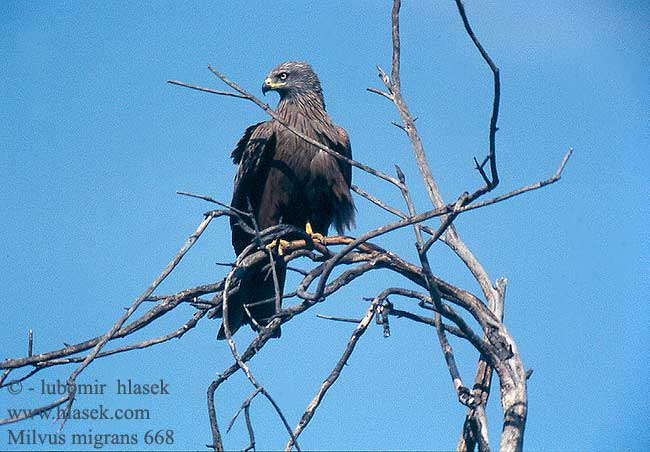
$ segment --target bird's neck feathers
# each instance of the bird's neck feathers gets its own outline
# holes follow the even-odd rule
[[[284,119],[290,122],[295,119],[298,114],[308,118],[322,120],[320,121],[330,122],[329,116],[326,112],[324,99],[321,91],[314,91],[310,92],[297,94],[289,93],[281,98],[276,111]]]

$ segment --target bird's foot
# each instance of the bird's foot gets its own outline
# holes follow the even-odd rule
[[[307,222],[305,228],[306,232],[311,238],[313,242],[317,242],[324,243],[325,241],[325,236],[320,233],[314,232],[310,222]]]
[[[289,241],[282,239],[276,239],[264,247],[269,250],[277,249],[277,251],[278,255],[283,256],[286,249],[289,247],[290,243]]]

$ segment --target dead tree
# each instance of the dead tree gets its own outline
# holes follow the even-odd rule
[[[390,335],[390,317],[399,317],[434,327],[459,403],[467,408],[457,447],[457,451],[490,450],[485,410],[492,385],[493,371],[497,374],[502,411],[501,450],[521,451],[527,414],[526,371],[514,340],[503,322],[506,278],[492,279],[453,226],[463,212],[482,208],[558,181],[572,151],[567,152],[556,171],[550,178],[489,198],[499,183],[496,149],[496,137],[501,91],[499,70],[473,32],[461,0],[455,0],[465,30],[493,74],[493,100],[489,128],[488,154],[480,161],[474,159],[483,184],[463,193],[451,202],[444,200],[428,163],[424,147],[401,89],[400,68],[399,0],[394,0],[392,11],[392,61],[390,74],[377,66],[379,78],[385,87],[367,89],[389,100],[398,111],[401,122],[396,124],[407,136],[431,204],[430,209],[417,213],[403,172],[397,166],[395,177],[359,162],[347,159],[349,163],[395,187],[404,199],[404,208],[392,206],[359,187],[352,188],[360,196],[395,216],[395,221],[355,237],[337,236],[315,243],[302,231],[283,225],[255,232],[258,239],[243,252],[223,280],[182,290],[172,295],[154,296],[155,290],[174,269],[213,220],[223,216],[241,217],[245,214],[206,196],[178,192],[220,205],[220,209],[209,211],[191,236],[160,275],[105,333],[80,343],[37,355],[32,354],[30,331],[28,356],[1,361],[0,388],[24,381],[51,367],[72,364],[77,365],[67,379],[68,387],[73,388],[79,375],[96,359],[136,349],[146,348],[181,336],[205,317],[220,317],[227,320],[228,297],[238,289],[240,270],[264,260],[270,251],[265,245],[288,233],[304,235],[303,239],[291,242],[283,256],[287,263],[299,259],[312,261],[311,270],[301,272],[302,279],[295,289],[281,298],[296,301],[281,310],[240,353],[227,325],[226,334],[234,360],[207,389],[208,417],[212,432],[211,449],[224,450],[215,401],[216,389],[241,369],[254,389],[232,418],[230,426],[243,411],[250,438],[249,450],[255,446],[254,429],[249,414],[251,400],[261,394],[273,405],[286,430],[286,450],[300,449],[298,439],[311,420],[330,387],[336,382],[360,338],[375,319],[386,337]],[[328,318],[335,321],[350,321],[357,324],[341,357],[305,409],[300,419],[292,426],[270,393],[257,380],[247,363],[262,350],[276,328],[326,300],[366,273],[385,268],[418,286],[419,290],[388,286],[369,299],[366,313],[362,319]],[[432,272],[428,254],[436,242],[448,247],[467,268],[480,287],[480,295],[456,286]],[[125,346],[108,348],[109,342],[127,337],[179,306],[190,303],[196,310],[188,321],[168,334]],[[409,262],[394,251],[379,247],[372,240],[389,233],[410,228],[415,238],[418,263]],[[468,384],[459,371],[448,334],[469,342],[479,353],[474,380]],[[272,109],[209,65],[210,70],[232,90],[221,91],[174,81],[170,83],[220,95],[234,96],[254,103],[272,117],[282,122]],[[75,400],[75,390],[31,411],[31,416],[65,404],[69,410]],[[305,141],[338,158],[345,157],[283,124],[292,132]],[[413,300],[413,310],[397,309],[389,299],[398,297]],[[134,312],[146,301],[156,302],[146,312],[134,318]],[[0,420],[0,425],[24,420],[26,415]],[[473,329],[472,322],[480,326],[480,331]]]

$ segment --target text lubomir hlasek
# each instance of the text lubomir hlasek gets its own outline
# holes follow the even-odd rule
[[[135,381],[129,378],[125,380],[117,379],[114,385],[114,391],[110,392],[108,383],[100,383],[96,380],[92,383],[77,383],[73,385],[69,385],[66,381],[62,381],[58,379],[53,382],[49,382],[45,380],[40,380],[40,393],[44,395],[59,395],[74,392],[76,388],[76,394],[93,395],[102,395],[110,393],[120,395],[169,395],[169,383],[166,383],[162,377],[154,382],[143,382]]]

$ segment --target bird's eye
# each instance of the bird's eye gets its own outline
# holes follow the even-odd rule
[[[288,75],[286,72],[281,72],[278,77],[279,77],[279,79],[283,81],[287,79]]]

